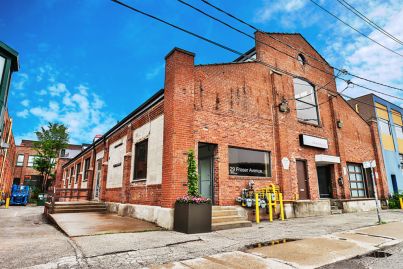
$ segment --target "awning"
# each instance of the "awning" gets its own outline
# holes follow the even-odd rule
[[[336,156],[320,154],[321,155],[315,155],[315,160],[316,164],[321,165],[332,164],[336,164],[340,163],[340,157]]]

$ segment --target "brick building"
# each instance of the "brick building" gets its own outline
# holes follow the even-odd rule
[[[20,144],[16,147],[15,160],[15,166],[13,180],[13,184],[17,184],[35,186],[39,186],[41,178],[40,173],[33,168],[34,157],[37,153],[33,146],[34,141],[30,140],[22,140]],[[79,145],[69,144],[67,148],[61,151],[59,157],[56,161],[55,171],[62,168],[59,168],[69,160],[79,154],[87,145]]]
[[[348,103],[338,95],[333,76],[320,72],[317,68],[333,73],[333,69],[300,34],[271,34],[294,47],[283,45],[270,38],[266,33],[256,32],[256,47],[231,63],[194,65],[195,54],[178,48],[173,49],[166,57],[164,89],[157,93],[68,163],[63,166],[63,180],[65,188],[78,188],[87,191],[89,199],[118,203],[136,204],[138,212],[145,212],[142,217],[168,228],[172,227],[172,208],[176,199],[186,193],[187,167],[187,151],[194,148],[198,160],[200,194],[212,198],[214,205],[236,205],[235,199],[252,179],[256,188],[267,186],[272,183],[279,185],[286,199],[297,199],[294,203],[287,204],[288,215],[292,216],[293,209],[304,207],[314,214],[330,214],[330,199],[338,200],[346,211],[367,209],[375,206],[373,198],[374,192],[370,171],[364,168],[363,163],[370,160],[376,160],[376,177],[379,197],[386,197],[388,191],[376,123],[368,123],[350,107]],[[301,52],[316,56],[321,61],[315,61],[303,56]],[[286,71],[288,73],[279,72],[271,68],[267,64]],[[292,58],[280,53],[276,49],[287,52]],[[326,85],[328,90],[320,90],[319,85]]]
[[[381,147],[384,160],[384,164],[386,171],[387,180],[390,194],[395,194],[403,192],[403,122],[402,120],[403,108],[373,94],[368,94],[349,100],[349,102],[353,107],[353,108],[368,121],[376,121],[377,123]]]
[[[3,132],[1,135],[0,160],[0,195],[4,193],[5,197],[10,196],[11,187],[13,180],[14,163],[15,157],[16,148],[12,131],[12,120],[9,116],[7,109],[4,114],[3,125],[3,129],[2,127]]]

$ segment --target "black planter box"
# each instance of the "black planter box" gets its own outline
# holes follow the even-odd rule
[[[202,233],[211,232],[212,212],[212,204],[175,204],[174,217],[174,230],[180,232],[189,234],[198,233]]]

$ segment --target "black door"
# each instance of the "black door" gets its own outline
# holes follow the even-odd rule
[[[319,186],[319,190],[320,198],[332,198],[331,181],[331,179],[330,166],[326,165],[328,166],[318,166],[317,168],[318,182]]]

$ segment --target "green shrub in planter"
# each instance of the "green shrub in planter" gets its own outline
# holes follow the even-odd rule
[[[187,173],[188,177],[188,195],[178,198],[175,203],[174,220],[174,230],[179,232],[188,233],[198,233],[211,232],[212,205],[210,199],[199,196],[197,170],[195,158],[193,149],[188,152],[188,169]]]

